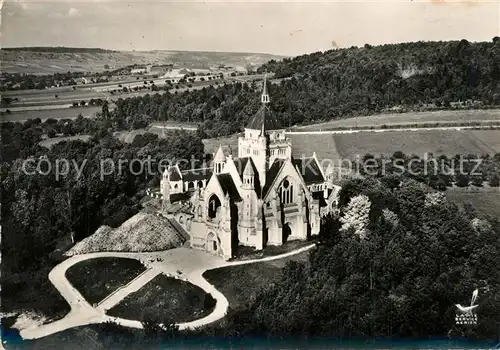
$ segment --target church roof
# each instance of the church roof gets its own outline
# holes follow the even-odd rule
[[[282,159],[275,159],[273,163],[269,169],[266,174],[266,183],[263,190],[262,199],[266,196],[269,189],[271,185],[274,181],[283,165],[285,164],[286,160]]]
[[[311,193],[313,199],[318,200],[319,202],[320,207],[325,207],[328,205],[324,198],[324,192],[322,191],[316,191]]]
[[[217,178],[222,189],[224,193],[224,195],[229,194],[230,198],[236,201],[242,200],[241,199],[238,190],[236,187],[230,174],[226,173],[225,174],[221,174],[217,175]]]
[[[211,177],[213,172],[211,168],[200,168],[198,169],[193,169],[187,170],[182,172],[183,180],[186,181],[192,181],[207,180]]]
[[[244,169],[243,175],[250,176],[254,176],[255,173],[254,168],[252,164],[252,162],[247,162],[247,163]]]
[[[170,166],[168,170],[169,177],[169,181],[180,181],[182,178],[181,174],[177,166]]]
[[[304,179],[305,183],[309,185],[317,183],[322,183],[325,181],[318,163],[313,156],[312,157],[297,159],[292,158],[293,164],[298,167],[298,169]]]
[[[220,146],[217,152],[214,157],[214,162],[224,162],[226,159],[226,157],[222,148],[222,146]]]
[[[265,130],[275,130],[280,129],[280,126],[270,109],[267,105],[263,104],[259,109],[256,114],[253,115],[248,124],[245,128],[257,130],[262,130],[263,125]]]
[[[241,180],[243,180],[243,174],[247,166],[250,164],[254,174],[254,185],[255,189],[259,192],[260,187],[260,183],[259,174],[255,165],[251,157],[243,157],[239,158],[234,158],[234,161],[237,167],[238,173],[240,177]]]

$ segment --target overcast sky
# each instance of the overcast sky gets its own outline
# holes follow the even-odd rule
[[[151,50],[156,49],[216,51],[260,52],[290,55],[326,50],[336,46],[340,47],[425,40],[448,40],[465,38],[471,41],[488,41],[500,33],[500,0],[478,1],[439,0],[357,1],[350,0],[313,2],[307,1],[254,1],[245,3],[233,1],[189,1],[151,0],[147,1],[87,0],[74,1],[64,0],[48,0],[26,1],[6,0],[2,9],[2,46],[51,46],[96,47],[120,50]]]

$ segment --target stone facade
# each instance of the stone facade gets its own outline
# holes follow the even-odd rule
[[[294,239],[305,240],[310,236],[319,234],[321,216],[336,211],[339,186],[334,184],[334,178],[328,173],[332,169],[323,170],[315,154],[308,158],[294,159],[291,154],[292,145],[284,130],[279,129],[268,107],[269,98],[265,83],[262,95],[262,107],[252,119],[238,142],[238,157],[233,158],[232,154],[225,155],[221,146],[214,156],[212,167],[181,172],[178,167],[171,167],[165,171],[161,184],[161,192],[163,196],[163,209],[168,210],[172,196],[177,193],[187,193],[186,210],[175,215],[176,220],[189,233],[191,247],[205,250],[229,259],[239,244],[262,249],[267,245],[281,245],[288,240]]]

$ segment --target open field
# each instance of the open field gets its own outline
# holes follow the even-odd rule
[[[260,262],[244,265],[240,265],[220,268],[206,271],[203,276],[221,292],[225,295],[229,302],[230,308],[238,308],[242,307],[251,300],[259,290],[273,283],[274,281],[279,280],[282,275],[284,267],[288,261],[307,261],[310,252],[305,252],[285,258],[264,262]]]
[[[474,130],[425,130],[423,131],[388,131],[379,133],[375,132],[361,132],[349,134],[341,134],[333,135],[338,153],[343,158],[353,159],[358,155],[361,157],[367,153],[375,155],[391,155],[397,151],[401,151],[407,154],[415,154],[422,157],[425,153],[442,154],[453,156],[457,154],[480,154],[495,153],[495,149],[487,143],[496,135],[500,138],[500,130],[489,130],[488,139],[482,140],[476,135]]]
[[[490,148],[495,151],[495,152],[500,153],[500,134],[499,130],[472,130],[471,133]]]
[[[458,204],[471,204],[473,208],[477,211],[479,215],[483,215],[490,216],[494,218],[500,218],[500,188],[448,188],[445,193],[448,199],[454,201]]]
[[[400,125],[422,123],[456,123],[500,121],[500,110],[496,109],[489,109],[485,110],[450,110],[426,112],[403,113],[389,114],[382,114],[363,117],[357,117],[338,120],[333,120],[328,122],[304,126],[293,127],[292,129],[297,131],[314,130],[326,130],[330,129],[351,127],[355,128],[374,127],[386,125]]]
[[[67,270],[66,277],[70,282],[84,297],[90,303],[97,303],[106,297],[120,287],[128,283],[140,274],[146,269],[142,263],[135,259],[115,258],[97,258],[78,263]]]
[[[357,155],[361,157],[368,153],[375,155],[385,154],[390,155],[397,151],[401,151],[407,154],[414,154],[422,156],[426,153],[453,155],[460,154],[493,154],[500,151],[500,130],[418,130],[412,131],[390,130],[384,130],[384,132],[367,131],[350,133],[322,134],[303,133],[287,134],[287,138],[291,138],[292,146],[292,155],[297,158],[310,157],[315,151],[319,160],[330,160],[334,162],[344,159],[355,159]],[[237,150],[238,142],[238,134],[223,138],[203,140],[205,147],[205,153],[215,153],[220,144],[224,147],[230,145],[233,150]]]
[[[10,121],[15,122],[20,121],[24,121],[30,119],[40,118],[42,121],[50,118],[57,119],[73,119],[77,118],[80,114],[85,117],[95,117],[95,113],[102,109],[99,107],[71,107],[73,108],[52,109],[33,111],[14,112],[10,113],[4,113],[0,114],[0,122]]]
[[[212,310],[215,303],[205,309],[205,298],[206,292],[191,283],[162,275],[157,276],[138,291],[129,295],[106,313],[112,316],[142,321],[153,320],[161,323],[172,322],[179,323],[192,321],[203,317],[209,314]]]
[[[148,89],[133,91],[134,88],[144,86],[151,87],[151,80],[147,79],[148,84],[144,84],[144,79],[138,81],[134,80],[127,83],[118,81],[101,84],[90,84],[77,86],[74,90],[67,87],[38,90],[9,91],[2,93],[2,97],[17,99],[0,108],[0,112],[4,112],[8,109],[12,112],[30,110],[34,112],[40,110],[66,108],[71,106],[75,102],[79,103],[84,100],[87,104],[92,99],[98,99],[112,101],[121,98],[126,99],[145,95],[164,94],[165,79],[154,79],[152,80],[159,90],[155,91]],[[201,89],[217,83],[221,83],[225,80],[220,79],[216,81],[198,81],[187,84],[182,84],[169,90],[170,93],[181,93],[187,91],[192,91]],[[128,89],[127,93],[121,90],[126,87]],[[97,85],[92,88],[91,85]]]
[[[135,64],[164,64],[171,63],[191,68],[205,68],[209,65],[222,63],[226,65],[243,67],[248,63],[259,65],[272,59],[280,59],[284,56],[259,53],[204,52],[190,51],[125,51],[103,52],[42,52],[14,50],[1,50],[2,70],[11,73],[21,73],[44,74],[63,73],[68,71],[77,72],[100,72],[106,70],[105,65],[109,65],[109,69],[115,69]]]
[[[90,139],[90,135],[78,135],[74,136],[67,136],[65,137],[63,136],[51,138],[46,139],[39,142],[39,145],[43,147],[50,148],[55,144],[65,141],[71,141],[80,140],[84,142],[86,142]]]

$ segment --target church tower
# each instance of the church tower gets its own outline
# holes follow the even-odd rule
[[[267,78],[265,75],[261,97],[261,107],[257,112],[250,120],[248,124],[245,128],[245,133],[244,137],[240,137],[238,141],[238,158],[251,157],[257,170],[259,178],[259,182],[262,188],[266,185],[266,173],[269,168],[270,146],[269,130],[279,129],[277,123],[271,113],[269,106],[270,100],[267,88]]]
[[[214,157],[213,164],[214,162],[214,173],[216,174],[220,174],[223,170],[225,164],[226,158],[223,151],[222,146],[220,146]]]
[[[160,185],[162,197],[162,210],[165,212],[170,205],[170,189],[169,172],[167,167],[163,173],[162,178]]]
[[[257,215],[257,205],[258,199],[255,190],[255,175],[254,167],[251,160],[247,160],[242,176],[242,180],[241,192],[243,201],[239,206],[238,211],[240,212],[238,226],[238,239],[245,244],[253,246],[257,246],[258,244],[259,237],[255,236],[255,222]]]

